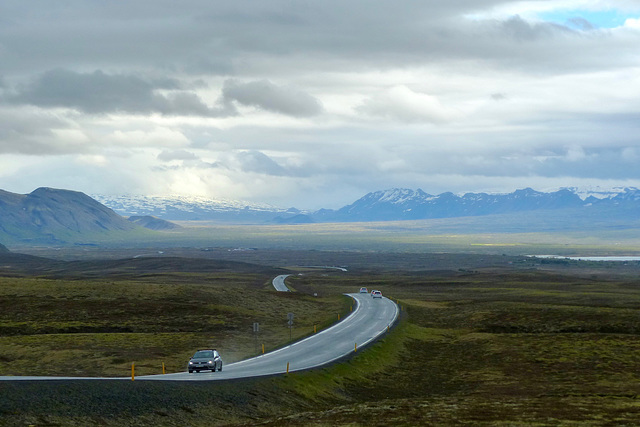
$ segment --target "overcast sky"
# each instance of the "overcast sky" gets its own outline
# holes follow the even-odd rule
[[[44,185],[96,194],[192,195],[252,201],[303,209],[338,208],[372,191],[395,187],[420,188],[429,193],[507,192],[526,187],[542,190],[579,186],[640,186],[640,0],[587,0],[517,1],[483,0],[233,0],[153,0],[99,1],[3,0],[0,4],[0,189],[24,194]]]

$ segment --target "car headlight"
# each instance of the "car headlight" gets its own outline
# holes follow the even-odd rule
[[[189,365],[192,365],[194,363],[191,361],[189,361]]]
[[[210,364],[214,362],[212,360],[211,359],[208,363]]]

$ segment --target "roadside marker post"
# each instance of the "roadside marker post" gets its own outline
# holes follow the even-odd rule
[[[262,354],[266,353],[265,352],[265,347],[263,342],[262,347]]]
[[[314,334],[317,333],[317,325],[314,324]]]
[[[340,319],[340,315],[338,312],[338,322]]]
[[[294,313],[289,312],[291,313],[288,313],[288,325],[290,333],[290,344],[292,340],[292,327],[293,325]]]
[[[354,352],[357,352],[357,343],[355,343],[354,348]]]
[[[289,362],[287,362],[287,366],[286,371],[287,375],[289,372]]]
[[[254,340],[255,346],[255,353],[257,354],[258,337],[259,329],[259,324],[258,322],[254,322],[253,325]]]
[[[164,361],[162,364],[162,373],[163,375],[166,374],[165,365]]]
[[[135,366],[133,362],[132,361],[131,368],[131,378],[133,382],[135,379],[135,370],[134,366]]]

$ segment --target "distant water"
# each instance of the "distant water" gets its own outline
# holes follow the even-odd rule
[[[548,255],[530,255],[528,256],[539,258],[565,259],[573,260],[588,261],[608,261],[619,262],[636,261],[640,261],[640,256],[570,256]]]

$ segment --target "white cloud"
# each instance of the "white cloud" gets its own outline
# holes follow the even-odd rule
[[[404,122],[415,122],[440,123],[448,120],[454,116],[451,112],[443,107],[437,98],[428,94],[418,93],[415,92],[405,86],[395,86],[364,101],[361,105],[357,107],[358,111],[370,116]]]
[[[235,101],[243,105],[257,107],[265,110],[297,117],[315,116],[322,112],[322,107],[319,101],[310,95],[292,87],[282,87],[274,84],[267,80],[254,81],[245,83],[241,83],[235,80],[226,80],[222,90],[222,103],[226,105]]]
[[[630,18],[625,20],[624,27],[636,30],[640,30],[640,18]]]
[[[638,3],[634,1],[575,0],[545,1],[467,0],[448,2],[333,0],[322,2],[189,0],[179,3],[138,0],[124,4],[108,2],[87,5],[76,0],[63,6],[45,2],[35,8],[24,1],[10,0],[0,3],[0,165],[4,184],[31,189],[44,185],[66,187],[92,193],[116,192],[183,193],[246,199],[303,207],[349,202],[368,191],[396,186],[422,188],[426,191],[473,191],[500,187],[510,191],[516,187],[616,180],[627,183],[640,180],[640,173],[627,158],[640,150],[638,135],[640,76]],[[609,8],[628,18],[620,28],[598,27],[593,14]]]
[[[198,160],[198,157],[193,153],[189,151],[183,150],[164,150],[156,157],[160,160],[167,162],[176,161],[174,160],[185,161]]]
[[[145,147],[166,148],[175,147],[184,147],[188,146],[190,142],[188,138],[179,130],[163,127],[154,127],[150,129],[128,130],[114,130],[110,135],[106,135],[104,138],[106,144],[132,148]]]

